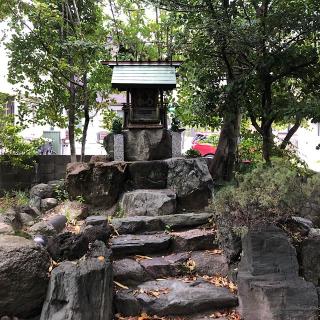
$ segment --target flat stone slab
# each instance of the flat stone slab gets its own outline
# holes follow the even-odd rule
[[[104,225],[108,224],[108,217],[106,216],[100,216],[92,215],[94,216],[90,216],[85,219],[85,225],[94,225],[92,226],[99,225]]]
[[[160,189],[156,190],[152,189],[140,189],[124,193],[119,203],[121,209],[122,209],[126,216],[153,216],[166,215],[173,214],[176,209],[176,193],[169,189]]]
[[[224,277],[227,276],[229,271],[227,258],[223,255],[219,254],[214,254],[208,251],[195,251],[191,253],[190,259],[195,262],[195,272],[200,275],[207,275],[209,276],[220,275]]]
[[[202,213],[186,213],[171,215],[169,215],[161,217],[162,221],[165,225],[170,226],[171,229],[176,230],[195,227],[207,224],[212,217],[212,213],[204,212],[200,212]]]
[[[207,229],[209,230],[203,229],[192,229],[187,231],[181,232],[172,232],[171,234],[173,237],[173,249],[175,252],[186,251],[191,251],[202,250],[213,249],[218,248],[218,244],[216,238],[216,232],[213,230]]]
[[[138,310],[146,313],[150,315],[169,316],[187,315],[204,312],[209,310],[212,311],[236,307],[238,303],[237,297],[232,294],[228,289],[214,286],[213,284],[201,280],[189,283],[184,282],[179,279],[169,279],[161,281],[148,281],[138,286],[137,290],[131,291],[121,292],[121,296],[117,294],[115,301],[117,312],[124,314],[129,310],[123,310],[127,299],[133,301],[135,305],[140,305],[140,309],[136,307],[134,311]],[[135,317],[138,314],[130,314]]]
[[[202,225],[207,224],[212,216],[212,213],[185,213],[181,214],[165,215],[156,217],[152,217],[144,216],[134,217],[118,218],[112,219],[112,224],[115,228],[119,234],[131,234],[147,232],[154,231],[160,231],[164,230],[168,227],[173,230],[179,230],[187,228],[197,227]]]
[[[114,280],[119,282],[125,285],[136,285],[143,282],[147,280],[151,280],[151,278],[141,265],[137,261],[133,259],[125,258],[126,259],[117,260],[113,262],[113,272]]]
[[[150,235],[121,235],[111,240],[111,246],[114,256],[125,256],[138,254],[143,255],[163,252],[169,249],[171,240],[171,236],[164,234],[154,234]]]

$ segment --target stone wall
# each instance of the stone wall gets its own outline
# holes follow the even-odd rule
[[[35,167],[27,170],[22,168],[13,167],[9,164],[0,160],[0,194],[5,191],[25,189],[29,188],[31,185],[42,182],[45,183],[49,181],[64,179],[66,170],[66,166],[70,161],[70,156],[66,155],[40,155],[35,158],[36,163]],[[85,159],[86,163],[90,160],[91,156],[86,156]]]

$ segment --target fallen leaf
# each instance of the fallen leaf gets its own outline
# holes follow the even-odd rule
[[[116,281],[113,281],[116,285],[123,289],[130,289],[128,287]]]
[[[97,259],[102,262],[106,261],[105,260],[105,257],[103,256],[99,256]]]

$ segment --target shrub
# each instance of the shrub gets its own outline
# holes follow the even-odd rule
[[[249,173],[238,176],[237,184],[227,186],[218,191],[213,202],[213,208],[216,214],[224,217],[229,220],[231,226],[236,227],[248,227],[265,222],[274,222],[281,218],[285,218],[291,215],[300,215],[302,209],[308,201],[312,193],[315,190],[320,187],[320,180],[319,175],[309,177],[301,175],[298,169],[281,160],[276,160],[271,167],[260,164]]]
[[[173,118],[172,121],[171,127],[171,131],[175,132],[179,132],[180,130],[181,123],[179,119],[175,118]]]
[[[190,149],[185,152],[185,157],[188,158],[194,158],[201,157],[201,155],[199,151],[198,150]]]
[[[115,117],[112,122],[112,132],[115,134],[121,134],[122,132],[123,127],[122,124],[122,118],[118,117]]]

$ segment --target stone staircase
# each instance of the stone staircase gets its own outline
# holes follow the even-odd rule
[[[209,224],[211,217],[210,213],[186,213],[151,217],[147,216],[137,216],[112,219],[112,224],[117,234],[110,242],[114,257],[113,269],[114,267],[115,297],[114,302],[116,319],[125,319],[130,316],[138,316],[145,314],[152,316],[166,317],[166,319],[212,319],[219,310],[231,310],[237,307],[238,303],[237,296],[230,289],[236,289],[227,279],[228,269],[228,264],[218,247],[215,230]]]

